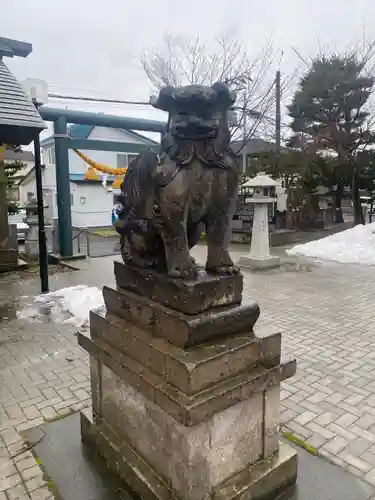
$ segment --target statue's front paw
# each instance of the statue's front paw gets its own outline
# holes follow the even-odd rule
[[[193,258],[189,258],[187,261],[176,265],[172,267],[168,273],[170,277],[186,279],[193,279],[197,277],[198,271],[197,266]]]
[[[213,266],[206,265],[206,271],[221,275],[235,275],[240,273],[240,269],[232,263],[233,264],[221,264]]]

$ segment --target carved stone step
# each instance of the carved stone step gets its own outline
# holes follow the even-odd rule
[[[263,500],[267,498],[274,498],[276,493],[284,490],[295,483],[297,472],[297,455],[295,450],[285,443],[280,443],[279,450],[268,459],[259,461],[253,464],[248,464],[240,471],[221,481],[220,471],[225,478],[223,457],[219,453],[210,460],[208,449],[206,458],[197,464],[194,455],[190,461],[184,460],[190,443],[187,439],[183,452],[175,447],[171,449],[161,448],[157,456],[157,468],[138,453],[126,439],[100,419],[93,423],[91,416],[86,413],[81,413],[81,428],[83,443],[88,447],[98,450],[120,477],[144,500],[178,500],[188,498],[195,500],[206,498],[217,500]],[[222,448],[233,454],[237,450],[229,443]],[[229,469],[236,465],[231,456],[229,462]],[[210,471],[216,466],[216,476]],[[200,446],[198,440],[195,446]],[[143,442],[147,441],[143,435]]]
[[[253,394],[261,394],[273,387],[279,388],[280,378],[280,369],[278,365],[271,367],[258,366],[221,381],[199,392],[189,395],[174,387],[161,376],[156,374],[137,361],[122,353],[103,341],[94,342],[82,333],[78,333],[78,342],[89,354],[99,362],[101,374],[97,374],[101,380],[100,384],[103,390],[103,378],[113,383],[119,389],[121,385],[135,388],[141,394],[150,401],[157,404],[163,411],[172,416],[184,426],[193,426],[205,420],[216,413],[251,398]],[[107,391],[112,394],[114,388]]]
[[[114,266],[116,282],[118,287],[148,298],[185,314],[194,315],[211,309],[233,305],[242,303],[243,278],[241,274],[220,276],[209,274],[203,271],[197,279],[191,281],[171,278],[163,274],[150,270],[138,268],[115,261]]]
[[[107,311],[143,328],[179,347],[186,348],[201,344],[208,341],[212,341],[217,338],[233,334],[242,333],[253,336],[253,328],[259,316],[259,306],[255,302],[245,301],[241,304],[217,308],[194,315],[188,315],[165,306],[147,297],[143,297],[127,290],[122,289],[116,290],[104,286],[103,295]],[[158,296],[162,293],[158,290]]]
[[[265,362],[274,366],[278,365],[280,357],[281,338],[278,334],[259,339],[252,334],[238,334],[224,338],[217,344],[206,344],[190,350],[184,350],[123,319],[108,313],[92,311],[90,317],[90,331],[93,342],[101,345],[101,341],[137,361],[175,387],[188,394],[196,393],[218,382],[249,370],[258,363]]]
[[[297,363],[296,358],[292,358],[292,357],[288,355],[282,354],[281,357],[280,363],[281,377],[281,381],[283,381],[294,376],[296,372],[297,367]]]

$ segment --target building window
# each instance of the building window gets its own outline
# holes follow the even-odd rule
[[[32,192],[27,192],[27,201],[29,202],[33,200],[34,198],[34,193]]]
[[[55,164],[55,148],[56,147],[52,146],[51,147],[45,150],[43,154],[44,155],[44,159],[47,164]]]
[[[121,154],[118,154],[117,157],[117,168],[128,168],[131,162],[136,158],[137,158],[138,154],[130,153],[125,153]]]
[[[126,168],[127,166],[127,155],[125,154],[118,154],[117,157],[117,168]]]

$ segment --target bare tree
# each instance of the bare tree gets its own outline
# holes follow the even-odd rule
[[[274,122],[273,117],[276,96],[274,82],[276,67],[280,59],[280,53],[275,50],[271,40],[255,55],[250,57],[241,42],[229,34],[223,34],[217,37],[212,44],[197,37],[191,40],[187,38],[165,34],[161,43],[154,50],[143,52],[141,60],[142,66],[152,84],[157,88],[167,85],[179,86],[189,84],[211,85],[216,81],[225,81],[237,94],[237,100],[234,107],[237,117],[236,123],[232,128],[232,138],[239,141],[238,154],[243,148],[249,139],[257,136],[258,131],[270,128]],[[289,79],[282,82],[282,90],[286,89]]]

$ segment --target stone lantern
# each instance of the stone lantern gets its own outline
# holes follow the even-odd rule
[[[38,216],[38,209],[37,202],[34,198],[26,204],[25,208],[26,214],[25,221],[29,228],[26,233],[25,242],[25,252],[28,261],[34,261],[38,260],[39,256],[39,235],[38,231],[39,227]]]
[[[268,206],[276,201],[276,187],[278,183],[270,177],[261,171],[257,176],[246,182],[242,187],[252,189],[252,196],[246,197],[246,203],[252,204],[254,208],[253,224],[252,231],[251,246],[249,255],[243,256],[239,262],[239,266],[248,267],[254,269],[265,269],[280,266],[280,261],[279,257],[270,255],[269,240],[268,215]]]

